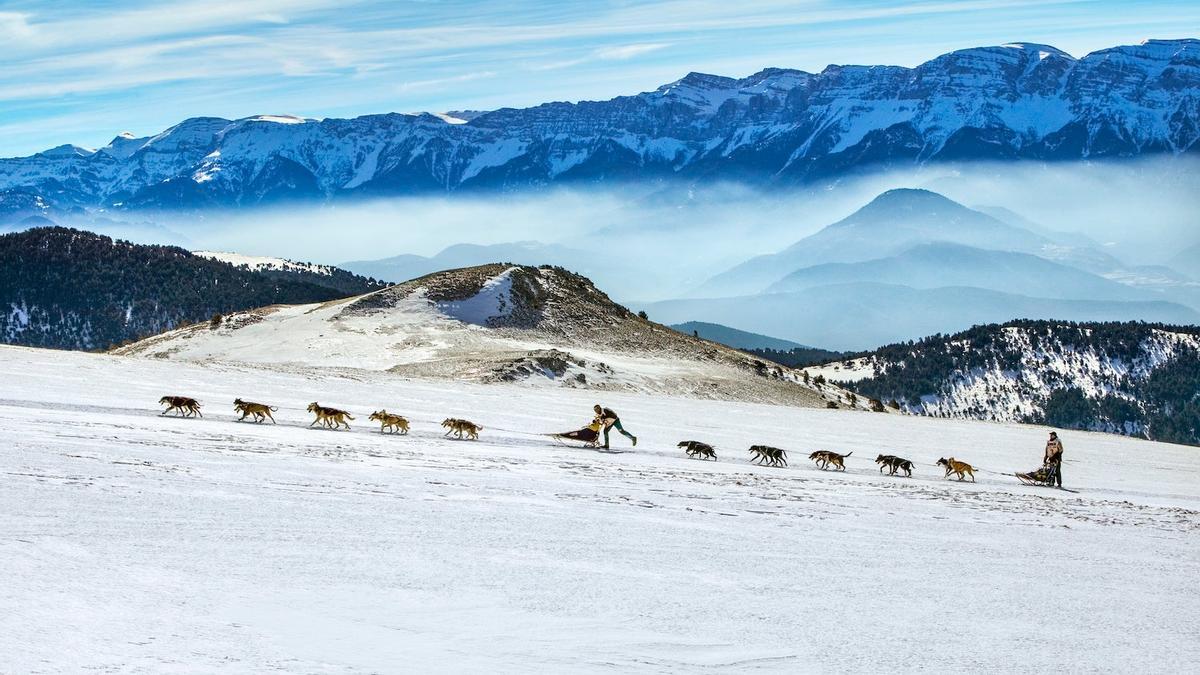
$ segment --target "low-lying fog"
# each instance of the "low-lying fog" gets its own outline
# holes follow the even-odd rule
[[[1038,225],[1058,231],[1081,233],[1130,265],[1160,264],[1200,240],[1200,160],[1193,157],[1109,163],[944,165],[872,174],[815,187],[787,190],[727,184],[636,184],[559,188],[499,195],[462,193],[361,202],[337,201],[318,206],[252,209],[157,217],[154,223],[166,229],[110,225],[105,233],[147,243],[175,243],[194,250],[209,249],[335,264],[410,254],[432,256],[449,245],[536,241],[577,250],[578,269],[591,271],[605,290],[618,299],[648,301],[678,296],[711,276],[757,254],[775,252],[853,212],[887,189],[914,186],[938,192],[968,207],[1004,207]]]

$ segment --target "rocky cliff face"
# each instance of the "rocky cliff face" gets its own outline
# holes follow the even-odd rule
[[[65,145],[30,157],[0,160],[0,189],[38,196],[54,207],[177,208],[249,205],[283,200],[439,192],[476,188],[512,188],[569,181],[600,181],[669,176],[698,181],[710,179],[792,183],[809,181],[875,166],[899,166],[951,160],[1058,160],[1196,152],[1200,135],[1200,40],[1159,40],[1098,51],[1078,59],[1047,45],[1017,44],[955,51],[913,68],[886,66],[830,66],[818,73],[771,68],[742,79],[694,73],[654,91],[597,102],[559,103],[465,115],[397,114],[319,120],[267,115],[237,120],[193,117],[153,137],[119,136],[99,151]]]

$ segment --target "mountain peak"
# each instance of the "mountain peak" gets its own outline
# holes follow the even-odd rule
[[[1036,43],[1014,42],[1000,45],[1002,48],[1015,49],[1038,54],[1038,59],[1042,59],[1052,56],[1056,56],[1072,60],[1076,60],[1074,56],[1055,47],[1048,45]]]
[[[885,191],[877,196],[864,208],[873,207],[893,208],[902,206],[911,207],[920,205],[935,206],[953,206],[961,208],[967,208],[936,192],[921,188],[895,188]]]
[[[70,144],[64,144],[44,151],[38,154],[43,157],[55,157],[59,158],[66,157],[88,157],[96,152],[93,150],[79,146]]]
[[[688,73],[685,77],[679,80],[677,84],[682,84],[696,87],[711,88],[728,88],[736,85],[737,80],[729,77],[711,74],[702,73],[693,71]]]

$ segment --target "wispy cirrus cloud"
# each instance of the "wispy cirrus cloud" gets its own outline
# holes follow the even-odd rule
[[[1046,42],[1076,53],[1151,37],[1180,37],[1200,26],[1200,5],[1148,0],[1135,6],[1113,0],[935,0],[759,0],[754,3],[731,3],[726,0],[623,0],[619,1],[451,0],[433,3],[380,0],[109,0],[5,0],[0,16],[0,156],[23,154],[68,141],[94,144],[110,138],[115,127],[148,134],[188,116],[288,112],[313,117],[394,111],[465,109],[606,97],[650,89],[694,70],[741,76],[770,65],[817,70],[829,63],[882,63],[912,65],[950,49],[1020,40]],[[90,113],[96,115],[96,132],[81,138],[59,121]]]

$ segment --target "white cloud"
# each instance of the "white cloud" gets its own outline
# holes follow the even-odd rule
[[[596,57],[603,60],[625,60],[648,53],[669,47],[670,43],[643,43],[641,44],[633,44],[611,47],[600,48],[595,51]]]
[[[13,41],[18,42],[28,40],[35,35],[34,29],[28,22],[29,14],[14,12],[0,12],[0,40],[7,42]]]
[[[481,79],[494,77],[496,73],[492,71],[480,71],[449,77],[404,82],[397,86],[397,91],[403,93],[420,90],[443,88],[447,85]]]

